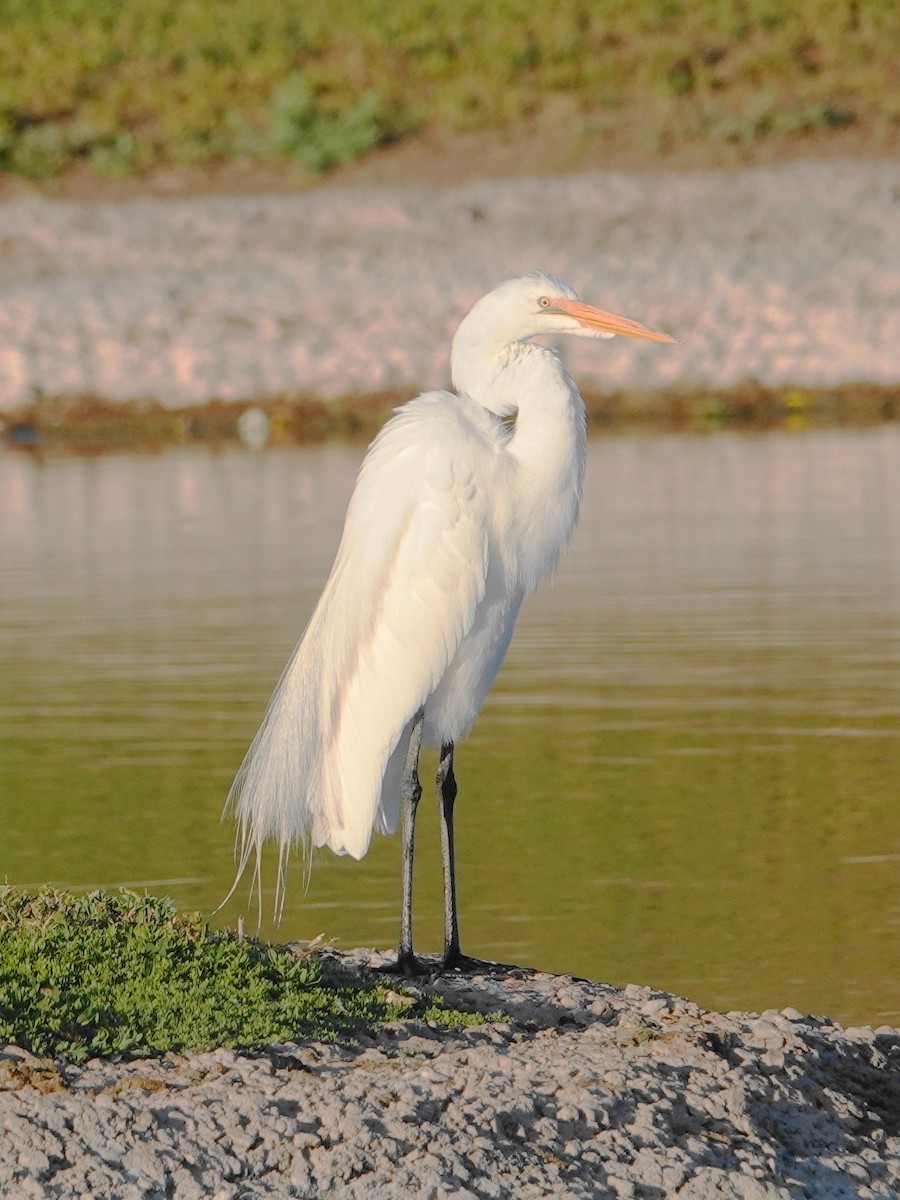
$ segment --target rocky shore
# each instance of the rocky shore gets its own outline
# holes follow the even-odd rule
[[[648,389],[672,386],[728,387],[752,378],[767,386],[831,386],[846,381],[895,384],[900,376],[900,165],[841,161],[726,171],[617,173],[438,186],[321,189],[295,195],[140,199],[121,203],[75,203],[27,197],[0,203],[0,412],[22,410],[37,397],[86,394],[110,401],[152,399],[172,408],[209,401],[257,400],[298,392],[319,398],[445,384],[449,341],[461,316],[478,296],[503,279],[540,267],[565,278],[587,299],[673,333],[682,343],[672,352],[652,353],[621,338],[603,348],[571,346],[566,357],[583,386]]]
[[[446,1033],[417,1022],[396,1024],[347,1046],[303,1042],[243,1055],[228,1050],[117,1064],[95,1061],[79,1067],[42,1062],[13,1047],[0,1051],[0,1196],[28,1198],[97,1196],[107,1200],[248,1200],[252,1197],[515,1197],[519,1200],[550,1196],[698,1200],[891,1200],[900,1193],[900,1030],[848,1029],[795,1011],[715,1014],[677,997],[633,986],[621,991],[604,985],[512,968],[485,968],[474,975],[437,977],[419,985],[457,1006],[498,1015],[488,1024]],[[345,979],[364,977],[389,956],[357,951],[331,954],[328,969]]]

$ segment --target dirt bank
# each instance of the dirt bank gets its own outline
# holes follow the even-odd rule
[[[567,360],[582,384],[606,389],[731,386],[751,377],[766,385],[828,386],[851,380],[894,385],[900,378],[900,166],[885,162],[830,161],[726,171],[611,173],[437,186],[327,187],[298,194],[135,199],[124,203],[89,203],[22,197],[0,204],[5,247],[0,263],[0,411],[22,409],[38,396],[85,394],[114,401],[150,398],[168,407],[297,393],[323,398],[445,384],[450,337],[469,303],[499,280],[541,266],[569,280],[587,298],[676,334],[678,348],[626,344],[571,346]]]

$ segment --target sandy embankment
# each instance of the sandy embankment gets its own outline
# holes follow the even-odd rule
[[[896,384],[900,371],[900,165],[838,162],[723,172],[620,174],[465,184],[451,188],[323,189],[290,196],[222,197],[87,204],[21,199],[0,205],[0,411],[28,404],[36,394],[90,393],[109,400],[152,397],[172,407],[209,400],[250,399],[300,391],[320,396],[445,384],[449,342],[459,318],[477,296],[504,278],[540,267],[569,280],[585,298],[670,331],[682,340],[676,352],[653,352],[620,338],[605,347],[570,345],[566,358],[581,383],[641,389],[677,384],[723,387],[754,377],[766,385],[829,386],[846,380]]]

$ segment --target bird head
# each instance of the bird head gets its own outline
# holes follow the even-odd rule
[[[635,321],[600,309],[580,301],[575,291],[567,284],[547,272],[533,272],[501,284],[475,304],[460,328],[471,323],[493,330],[495,341],[507,345],[546,333],[565,333],[577,336],[607,338],[619,335],[670,343],[676,340],[664,333],[650,329]]]
[[[570,286],[547,272],[535,272],[504,282],[478,301],[463,320],[454,339],[451,355],[451,371],[456,386],[473,394],[469,381],[485,372],[512,345],[546,334],[562,334],[607,339],[619,335],[670,343],[676,340],[664,333],[653,330],[633,320],[594,307],[581,301]]]

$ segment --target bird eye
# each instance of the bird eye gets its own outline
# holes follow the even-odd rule
[[[545,308],[549,308],[551,304],[550,298],[546,296],[540,297],[538,302],[540,307]]]

